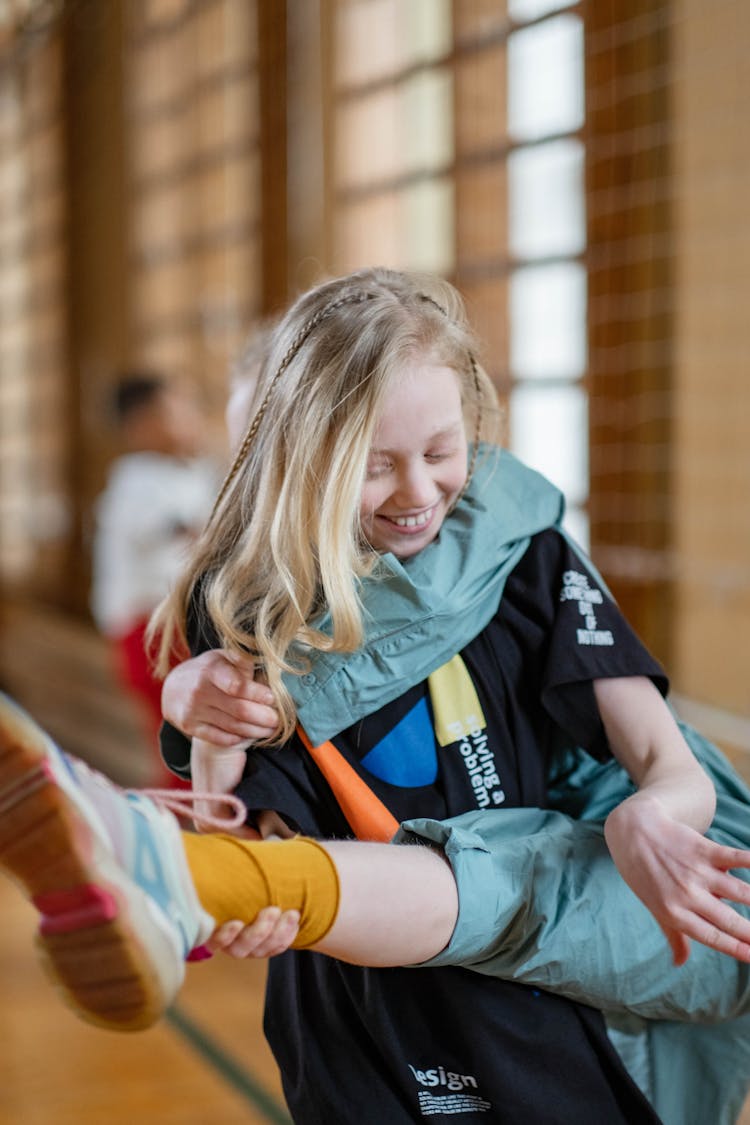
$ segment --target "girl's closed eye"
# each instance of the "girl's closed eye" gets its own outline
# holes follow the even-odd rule
[[[442,449],[431,451],[429,451],[424,455],[426,460],[431,463],[437,463],[449,459],[455,454],[456,450],[451,448],[452,449]]]
[[[390,471],[391,465],[386,462],[378,462],[378,463],[367,465],[366,476],[366,480],[373,480],[385,475]]]

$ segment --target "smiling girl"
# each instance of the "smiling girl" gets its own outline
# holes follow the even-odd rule
[[[570,997],[453,966],[486,959],[509,928],[530,954],[538,934],[522,930],[532,911],[520,853],[509,867],[497,840],[504,824],[520,825],[522,847],[531,822],[549,843],[532,853],[568,882],[545,905],[556,916],[570,895],[581,934],[581,990],[595,976],[600,900],[581,906],[589,872],[556,848],[546,812],[550,779],[578,749],[606,765],[616,758],[635,783],[606,819],[607,843],[621,874],[656,919],[678,963],[686,958],[689,938],[750,960],[750,922],[721,899],[750,903],[748,888],[727,869],[750,864],[749,854],[704,839],[715,807],[714,791],[663,700],[666,677],[626,624],[592,568],[560,529],[561,497],[551,485],[478,437],[496,402],[454,289],[438,280],[370,269],[320,286],[300,298],[277,327],[256,390],[257,409],[191,563],[158,618],[165,660],[176,640],[187,640],[196,657],[167,679],[165,752],[173,769],[237,794],[241,819],[264,834],[304,835],[270,843],[180,833],[145,797],[127,799],[64,758],[11,709],[0,708],[0,734],[6,758],[6,806],[14,819],[0,845],[16,834],[29,843],[5,862],[41,910],[52,966],[81,1010],[113,1026],[117,1012],[93,1009],[82,975],[81,941],[66,961],[57,938],[90,942],[96,926],[111,921],[136,985],[148,989],[150,968],[170,961],[169,951],[211,939],[217,947],[268,953],[295,944],[269,966],[266,1027],[295,1121],[302,1125],[408,1125],[427,1117],[551,1125],[656,1122],[657,1116],[630,1078],[610,1042],[601,1012]],[[49,843],[49,856],[71,859],[67,875],[40,876],[38,827],[48,801],[63,823]],[[175,970],[139,1009],[135,986],[133,1026],[152,1020],[177,986]],[[279,939],[246,928],[269,902],[288,927]],[[390,840],[402,821],[401,841],[434,846],[399,848],[350,840]],[[431,1076],[460,1076],[447,1093]],[[433,960],[418,972],[397,966]]]

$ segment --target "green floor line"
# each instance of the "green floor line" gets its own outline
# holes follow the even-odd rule
[[[231,1085],[257,1110],[273,1125],[293,1125],[292,1120],[281,1105],[252,1076],[247,1069],[234,1059],[192,1019],[176,1006],[167,1011],[166,1019],[179,1034]]]

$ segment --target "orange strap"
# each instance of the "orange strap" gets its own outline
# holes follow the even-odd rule
[[[297,733],[329,785],[340,807],[357,838],[361,840],[389,842],[399,828],[399,823],[386,807],[329,740],[316,747],[312,745],[304,729],[298,724]]]

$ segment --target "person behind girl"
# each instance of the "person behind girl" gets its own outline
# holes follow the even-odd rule
[[[261,383],[263,398],[214,517],[172,606],[192,614],[193,647],[216,646],[261,658],[269,687],[256,684],[255,718],[265,734],[278,723],[280,749],[252,748],[238,792],[252,814],[271,808],[293,827],[320,836],[352,836],[352,828],[311,744],[294,715],[315,717],[309,695],[292,703],[287,684],[313,690],[321,668],[335,684],[360,654],[373,651],[388,664],[389,621],[360,613],[386,597],[396,618],[414,613],[443,522],[460,524],[464,552],[446,564],[449,597],[463,604],[451,637],[409,637],[409,675],[397,682],[398,697],[358,716],[332,747],[338,772],[380,798],[367,806],[377,830],[411,816],[411,835],[429,839],[426,825],[473,808],[471,841],[445,847],[457,873],[475,856],[484,875],[491,873],[481,827],[546,803],[546,773],[563,735],[606,757],[609,744],[640,786],[608,819],[608,840],[623,874],[669,932],[678,959],[688,935],[747,958],[748,921],[714,896],[748,902],[747,886],[725,872],[750,862],[748,854],[703,839],[713,809],[713,792],[650,681],[664,681],[539,500],[537,478],[504,457],[491,474],[508,492],[499,506],[518,538],[498,541],[491,561],[476,549],[499,534],[485,472],[466,484],[479,449],[467,450],[463,413],[476,413],[479,387],[488,396],[454,292],[436,282],[373,271],[324,286],[300,300],[280,326]],[[71,871],[46,875],[37,844],[6,850],[5,866],[23,882],[41,910],[48,955],[79,1008],[111,1025],[123,978],[99,1010],[56,949],[109,920],[138,983],[159,960],[145,931],[164,930],[166,964],[228,920],[252,921],[270,885],[280,906],[303,907],[299,946],[379,966],[424,961],[446,950],[456,924],[458,901],[451,871],[436,850],[300,840],[253,844],[227,837],[180,836],[146,798],[126,798],[80,765],[63,765],[52,746],[12,709],[3,709],[7,835],[25,843],[45,801],[78,830],[58,833],[54,854],[71,855]],[[293,952],[271,964],[268,1024],[296,1121],[348,1121],[354,1104],[365,1121],[409,1122],[434,1113],[463,1113],[469,1120],[656,1121],[620,1065],[597,1012],[561,997],[452,968],[376,971]],[[156,974],[148,1002],[137,1001],[122,1023],[150,1020],[175,988],[178,972]],[[489,576],[494,582],[494,608],[477,634],[458,641],[483,599]],[[366,710],[382,692],[366,673],[351,691]],[[582,615],[585,629],[619,642],[573,648]],[[172,892],[160,902],[155,873],[171,868]],[[163,922],[176,905],[184,904],[180,926]],[[695,889],[682,886],[685,866],[695,871]],[[467,570],[477,586],[452,585]],[[262,893],[249,890],[257,866]],[[149,878],[141,872],[146,835]],[[482,894],[494,898],[493,882],[485,880]],[[316,869],[312,898],[307,866]],[[653,852],[660,862],[639,870]]]
[[[203,527],[210,512],[219,478],[218,467],[205,451],[205,428],[195,397],[186,386],[155,371],[135,370],[121,373],[112,393],[112,413],[125,449],[113,462],[105,489],[97,501],[92,566],[91,609],[100,631],[109,638],[116,658],[116,669],[123,686],[143,707],[151,743],[157,749],[161,715],[161,680],[155,677],[144,640],[149,617],[165,595],[184,564],[187,549]],[[153,779],[175,782],[174,775],[166,771],[159,755],[155,755]]]
[[[224,418],[230,452],[234,455],[244,438],[253,415],[257,399],[258,386],[264,360],[270,346],[273,333],[278,321],[271,317],[257,323],[247,337],[237,358],[231,365],[229,379],[229,391]]]

